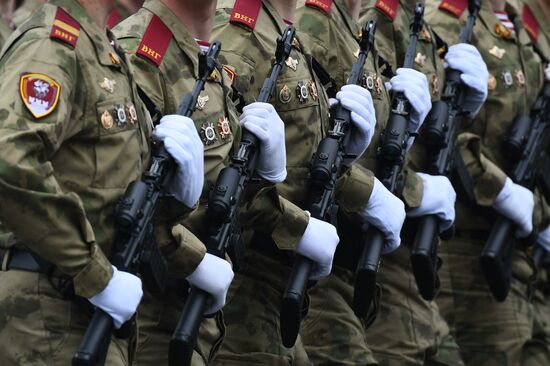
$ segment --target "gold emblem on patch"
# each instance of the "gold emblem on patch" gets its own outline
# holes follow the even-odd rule
[[[357,49],[353,54],[355,58],[358,58],[360,51],[360,49]]]
[[[112,128],[114,124],[114,120],[110,112],[106,110],[105,110],[101,116],[101,122],[103,127],[108,130]]]
[[[432,38],[430,33],[427,27],[424,25],[421,30],[421,38],[426,41],[430,43],[432,42]]]
[[[285,84],[281,89],[279,93],[279,100],[284,104],[289,103],[292,97],[292,93],[289,87]]]
[[[505,38],[511,37],[512,33],[507,27],[500,23],[497,23],[495,26],[495,33],[499,36]]]
[[[104,77],[103,81],[99,83],[100,87],[108,92],[112,94],[114,92],[114,88],[116,84],[116,82],[115,80],[111,80],[106,77]]]
[[[207,95],[203,95],[205,96],[200,96],[197,98],[196,109],[200,110],[200,111],[204,110],[204,109],[206,105],[209,100],[209,96]]]
[[[292,46],[296,49],[300,51],[301,51],[301,47],[300,44],[296,38],[293,38],[292,42]]]
[[[502,59],[506,51],[505,50],[500,48],[495,45],[489,51],[489,53],[499,59]]]
[[[113,52],[109,52],[109,57],[111,61],[114,65],[118,65],[120,64],[120,60],[118,56],[114,53]]]
[[[515,72],[515,76],[517,83],[521,86],[519,87],[524,87],[525,85],[525,78],[523,73],[522,70],[516,70]]]
[[[285,64],[294,71],[298,70],[297,69],[298,61],[299,60],[291,58],[290,56],[286,59]]]
[[[215,82],[219,80],[218,74],[216,70],[213,70],[208,79]]]
[[[422,53],[417,53],[417,54],[414,61],[415,61],[416,64],[422,67],[425,65],[426,60],[426,56],[421,54]]]
[[[218,132],[223,140],[228,139],[231,135],[231,130],[230,126],[229,121],[225,116],[222,116],[218,121],[217,126]]]
[[[308,80],[308,85],[309,93],[314,101],[316,101],[318,97],[318,93],[315,81],[314,80],[310,80],[309,82]]]
[[[496,89],[497,84],[497,80],[495,76],[491,74],[490,73],[488,81],[488,85],[487,86],[489,91],[494,91],[492,90]]]

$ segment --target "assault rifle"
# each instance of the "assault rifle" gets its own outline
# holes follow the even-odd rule
[[[122,271],[138,272],[142,275],[146,287],[152,291],[158,291],[163,288],[166,275],[166,263],[164,258],[153,238],[153,219],[159,198],[165,193],[165,184],[172,179],[176,167],[174,161],[163,145],[159,144],[155,150],[148,168],[143,174],[141,179],[130,183],[124,195],[117,204],[115,215],[118,234],[124,239],[115,246],[112,260],[112,264]],[[72,360],[72,366],[95,366],[104,364],[113,331],[113,320],[107,313],[100,309],[96,308],[82,341]],[[203,89],[207,79],[215,68],[221,45],[218,41],[212,43],[208,51],[199,55],[199,76],[191,93],[185,95],[178,109],[178,114],[189,117],[193,114],[200,93]],[[123,328],[132,327],[127,323]]]
[[[550,142],[550,81],[545,83],[532,108],[529,116],[523,115],[516,117],[509,132],[509,136],[504,142],[503,147],[506,157],[512,161],[514,165],[508,176],[516,183],[532,190],[539,182],[543,187],[543,191],[548,194],[547,180],[545,176],[550,166],[547,150]],[[504,301],[509,293],[515,242],[514,237],[515,223],[499,214],[490,233],[488,240],[480,256],[480,261],[482,272],[496,301]]]
[[[465,88],[460,78],[461,71],[448,68],[446,72],[444,89],[440,100],[434,103],[431,111],[424,125],[423,140],[428,147],[428,163],[426,172],[433,175],[445,175],[450,177],[453,170],[456,153],[456,141],[463,112],[462,108],[465,96]],[[429,301],[434,299],[439,288],[437,247],[440,227],[437,216],[430,215],[419,218],[416,237],[411,252],[411,264],[418,288],[423,298]],[[473,30],[481,5],[481,0],[468,0],[469,14],[466,24],[461,31],[458,43],[470,43],[472,38]]]
[[[251,180],[257,166],[259,141],[256,136],[244,129],[239,149],[231,159],[230,165],[222,170],[219,175],[209,200],[207,215],[210,225],[208,238],[205,243],[208,253],[224,258],[226,250],[230,245],[236,230],[239,209],[247,183]],[[210,294],[192,285],[169,346],[169,366],[189,365],[197,339],[198,331]],[[285,64],[285,60],[289,57],[295,35],[295,27],[287,26],[282,35],[277,41],[275,57],[270,74],[265,80],[256,101],[268,103],[273,95],[279,75]]]
[[[345,153],[349,142],[352,125],[351,118],[351,113],[340,105],[338,105],[333,115],[333,125],[327,136],[319,144],[316,152],[313,156],[310,171],[310,190],[309,205],[308,209],[312,217],[332,223],[336,217],[337,206],[334,201],[336,182],[342,172],[344,165],[344,159],[352,157]],[[280,327],[283,345],[289,348],[294,345],[299,331],[304,309],[304,296],[314,262],[302,255],[296,254],[294,264],[290,278],[283,295],[280,316]],[[363,27],[359,43],[360,49],[357,61],[353,66],[347,84],[359,84],[362,76],[365,63],[369,53],[374,46],[376,23],[371,20]]]
[[[402,189],[398,181],[400,176],[406,153],[408,139],[410,135],[407,129],[411,108],[410,103],[402,92],[395,92],[392,99],[392,109],[390,117],[380,142],[378,153],[378,161],[377,176],[381,181],[392,193],[396,193]],[[353,307],[357,316],[362,317],[366,315],[371,304],[376,290],[376,276],[385,239],[385,235],[377,228],[371,225],[367,229],[365,242],[358,262],[354,292]],[[412,68],[414,63],[417,41],[423,25],[424,5],[419,1],[415,6],[414,14],[411,22],[409,42],[404,61],[403,68]]]

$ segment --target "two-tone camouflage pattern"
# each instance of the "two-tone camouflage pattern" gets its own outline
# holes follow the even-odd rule
[[[15,25],[18,27],[28,20],[31,16],[42,4],[47,1],[41,0],[23,0],[21,5],[14,10],[12,19]]]

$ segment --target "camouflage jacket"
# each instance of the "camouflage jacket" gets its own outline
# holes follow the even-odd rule
[[[546,62],[550,62],[550,24],[549,20],[550,12],[550,5],[546,5],[545,9],[541,8],[541,1],[535,0],[522,0],[523,4],[521,6],[521,16],[523,25],[533,42],[543,54],[546,59]]]
[[[6,42],[9,36],[12,32],[13,31],[11,27],[5,22],[1,20],[0,21],[0,51]]]
[[[13,21],[16,26],[19,26],[29,19],[31,16],[45,1],[41,0],[23,0],[21,5],[14,11],[13,16]]]
[[[313,70],[311,57],[298,36],[290,55],[279,77],[271,102],[278,112],[286,127],[287,166],[288,176],[285,182],[277,187],[281,195],[301,207],[305,207],[307,203],[309,180],[309,164],[319,142],[324,136],[329,124],[328,98],[319,80]],[[284,22],[268,1],[255,0],[248,3],[238,0],[240,4],[259,8],[256,16],[239,15],[235,0],[219,0],[213,38],[221,40],[223,45],[221,61],[235,72],[235,86],[244,96],[246,102],[250,103],[257,97],[262,84],[270,69],[275,52],[277,37],[281,35],[285,27]],[[355,212],[364,207],[372,191],[373,183],[373,175],[362,167],[354,166],[339,179],[336,191],[336,198],[341,208],[348,212]]]
[[[469,172],[474,181],[474,193],[477,204],[488,207],[494,202],[504,183],[506,172],[511,167],[502,150],[502,143],[506,137],[515,116],[528,113],[542,85],[543,77],[541,60],[534,51],[531,41],[520,20],[516,9],[508,5],[507,10],[515,26],[515,33],[510,32],[496,17],[488,0],[483,0],[477,23],[474,30],[473,45],[477,47],[487,65],[490,75],[488,86],[489,94],[486,102],[474,121],[463,125],[463,130],[459,138],[460,153]],[[452,43],[457,41],[460,28],[465,22],[468,14],[466,1],[459,1],[463,8],[462,12],[453,7],[451,12],[443,2],[428,2],[426,16],[432,26],[447,40]],[[490,224],[465,205],[459,204],[457,208],[457,221],[459,229],[486,229]],[[536,189],[535,227],[546,227],[548,220],[548,207]]]
[[[131,181],[139,178],[149,159],[148,139],[151,131],[150,119],[138,97],[127,65],[115,52],[105,31],[100,29],[76,0],[53,0],[37,10],[36,15],[23,24],[15,31],[0,60],[0,144],[2,151],[0,155],[0,221],[18,237],[18,243],[55,265],[63,272],[73,277],[75,290],[78,295],[89,297],[104,289],[112,275],[111,264],[108,259],[115,239],[114,206]]]

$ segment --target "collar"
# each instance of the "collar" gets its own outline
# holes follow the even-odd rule
[[[339,16],[345,24],[352,35],[356,38],[359,32],[359,27],[357,23],[353,19],[347,7],[342,0],[334,0],[333,5],[337,10]]]

